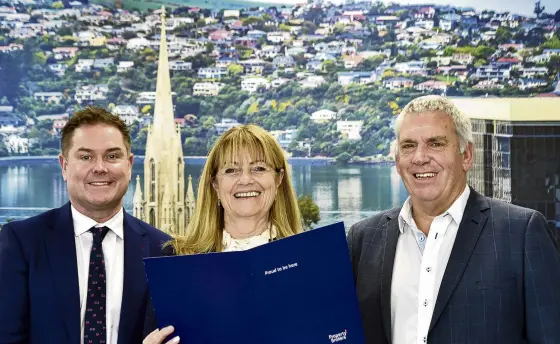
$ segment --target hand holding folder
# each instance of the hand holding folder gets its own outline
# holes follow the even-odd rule
[[[275,344],[298,343],[313,344],[325,343],[364,344],[363,333],[343,223],[337,223],[279,240],[245,251],[216,253],[145,259],[146,272],[159,327],[173,325],[175,329],[174,335],[180,336],[182,343],[195,344],[238,344],[258,343]]]

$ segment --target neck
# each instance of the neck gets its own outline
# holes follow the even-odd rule
[[[107,221],[113,217],[119,212],[122,207],[122,202],[117,207],[109,209],[88,210],[78,204],[71,202],[72,206],[79,212],[84,215],[94,220],[98,223],[103,223]]]
[[[251,237],[256,236],[261,234],[269,228],[268,216],[264,216],[257,218],[233,218],[229,216],[225,216],[224,220],[225,224],[224,230],[228,232],[233,238],[238,239],[242,239]]]
[[[454,192],[453,197],[446,201],[448,202],[436,203],[437,202],[429,203],[411,200],[412,208],[412,216],[419,230],[420,230],[426,235],[428,235],[430,228],[432,222],[434,218],[442,214],[449,209],[454,202],[459,198],[467,186],[457,188]],[[466,181],[465,183],[459,185],[466,185]]]

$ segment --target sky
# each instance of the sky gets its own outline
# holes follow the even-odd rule
[[[404,5],[407,4],[421,4],[454,5],[460,7],[472,7],[480,11],[486,9],[501,12],[508,11],[512,13],[528,16],[532,16],[535,2],[534,0],[382,0],[386,4],[393,2]],[[560,9],[560,1],[556,0],[541,0],[541,5],[545,5],[545,13],[554,13]],[[284,3],[301,3],[301,0],[285,0]],[[339,4],[345,1],[343,0],[327,0],[335,4]],[[280,2],[277,0],[258,0],[261,2]]]

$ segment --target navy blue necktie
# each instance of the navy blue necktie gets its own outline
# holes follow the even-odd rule
[[[90,258],[88,280],[88,286],[86,306],[84,332],[84,344],[104,344],[107,342],[106,327],[106,277],[105,262],[102,247],[102,242],[109,229],[106,227],[95,227],[89,230],[93,233],[93,243]]]

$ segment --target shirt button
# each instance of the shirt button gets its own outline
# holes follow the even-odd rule
[[[420,240],[422,243],[425,239],[425,236],[420,236]]]
[[[427,337],[423,337],[423,342],[426,343],[427,341]]]
[[[426,299],[425,298],[423,305],[426,307],[428,304],[428,300]]]
[[[431,272],[432,268],[431,270],[431,267],[427,267],[426,270],[427,272]]]

